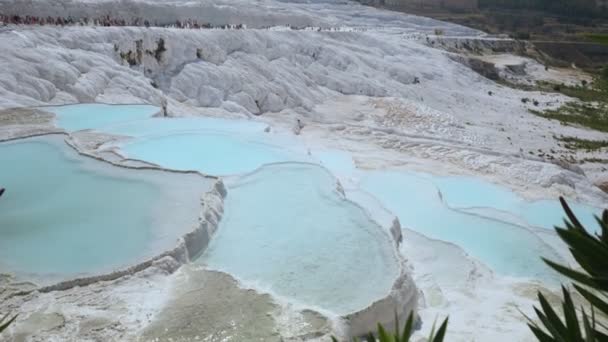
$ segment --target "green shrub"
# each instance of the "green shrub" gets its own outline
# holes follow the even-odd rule
[[[602,79],[608,81],[608,65],[606,65],[602,70],[600,75]]]
[[[594,33],[592,34],[587,34],[585,35],[587,39],[588,39],[591,41],[599,44],[608,45],[608,35],[606,34],[598,33]]]
[[[530,113],[546,118],[560,121],[562,124],[577,125],[590,128],[599,131],[608,132],[608,104],[604,103],[600,103],[596,105],[591,105],[583,103],[573,102],[569,102],[556,109],[548,109],[543,111],[535,110],[529,110]]]
[[[564,147],[571,149],[580,149],[590,151],[594,151],[599,150],[603,148],[608,148],[608,140],[592,140],[569,136],[561,136],[555,138],[564,143]]]
[[[530,38],[530,33],[528,32],[524,32],[520,31],[513,34],[512,33],[512,38],[519,40],[529,40]]]

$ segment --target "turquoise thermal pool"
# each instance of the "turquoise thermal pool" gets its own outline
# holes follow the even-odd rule
[[[564,212],[559,202],[554,200],[527,201],[505,188],[470,177],[434,177],[433,181],[441,191],[442,197],[446,204],[452,208],[479,214],[490,217],[502,214],[503,218],[507,220],[513,219],[517,223],[530,225],[536,227],[551,229],[555,226],[563,224]],[[570,201],[569,205],[584,226],[590,229],[598,226],[593,216],[601,214],[602,210]]]
[[[144,160],[168,168],[184,170],[198,170],[206,174],[219,175],[229,175],[250,172],[265,164],[286,161],[305,160],[305,156],[295,157],[295,153],[279,146],[285,145],[285,136],[272,136],[273,144],[268,143],[269,133],[264,132],[267,125],[253,121],[210,118],[189,118],[169,119],[150,116],[158,111],[155,107],[142,105],[122,106],[96,105],[82,105],[44,108],[57,116],[59,126],[69,131],[84,129],[92,129],[109,134],[126,135],[138,138],[119,146],[122,154],[128,158]]]
[[[255,121],[192,117],[186,118],[156,118],[149,117],[158,110],[148,106],[121,106],[79,105],[49,108],[58,115],[58,124],[67,130],[89,128],[111,134],[125,135],[134,138],[115,146],[124,156],[148,161],[170,168],[186,170],[194,169],[205,173],[219,175],[236,175],[251,172],[267,164],[288,161],[317,161],[329,168],[333,174],[341,177],[361,179],[360,188],[378,199],[386,208],[399,217],[403,226],[430,237],[458,245],[466,252],[492,268],[496,272],[506,275],[542,279],[555,277],[540,260],[540,255],[560,260],[556,252],[540,235],[552,234],[551,227],[562,222],[563,213],[557,201],[549,200],[529,202],[507,189],[478,179],[467,177],[443,177],[403,172],[370,172],[357,170],[348,152],[325,150],[316,150],[310,157],[304,152],[306,148],[290,137],[273,132],[265,132],[266,125]],[[289,167],[274,166],[237,180],[230,189],[227,202],[228,210],[221,229],[212,251],[207,257],[212,265],[233,269],[237,276],[262,282],[284,295],[300,292],[296,286],[303,286],[310,280],[303,278],[301,283],[287,286],[281,275],[271,275],[271,266],[254,274],[256,267],[243,267],[247,260],[235,261],[235,255],[221,254],[232,233],[241,230],[231,227],[242,216],[266,224],[251,232],[275,234],[284,230],[288,217],[299,217],[301,208],[316,207],[318,200],[313,195],[297,189],[299,183],[294,180],[296,172]],[[276,220],[269,215],[257,217],[250,208],[262,206],[284,208],[283,203],[292,191],[299,194],[293,212],[279,209]],[[592,214],[600,211],[590,207],[573,203],[574,210],[589,227],[596,227]],[[309,166],[307,170],[298,170],[319,190],[327,181]],[[259,253],[259,260],[276,259],[281,252],[272,251],[278,255],[265,255],[268,251],[243,248],[254,256]],[[343,221],[326,218],[326,229],[342,230]],[[304,242],[290,241],[292,250],[308,257],[311,253],[298,246]],[[89,121],[89,115],[97,110],[105,117]],[[315,301],[315,291],[298,296]],[[327,195],[317,189],[317,194],[326,199]],[[262,237],[258,237],[260,245],[266,242]],[[294,182],[295,189],[290,189],[290,182]]]
[[[217,175],[242,174],[254,170],[262,165],[276,162],[289,160],[290,156],[286,152],[272,146],[259,142],[246,140],[221,134],[207,133],[191,133],[187,134],[179,134],[141,139],[125,145],[121,149],[126,156],[147,161],[166,167],[184,170],[200,170],[208,174]]]
[[[360,207],[345,199],[336,190],[337,182],[325,169],[311,164],[288,163],[265,166],[258,171],[228,183],[228,195],[226,199],[224,216],[216,234],[200,261],[212,268],[228,272],[245,281],[284,297],[293,298],[297,301],[342,314],[362,309],[388,294],[399,272],[399,265],[393,250],[391,239],[385,231],[370,219]]]
[[[117,105],[95,104],[78,104],[74,105],[46,107],[40,109],[55,113],[58,126],[69,131],[74,131],[86,129],[95,129],[104,127],[119,122],[149,118],[160,110],[156,107],[148,105]]]
[[[60,279],[103,272],[130,265],[174,247],[179,236],[192,228],[197,221],[200,208],[198,199],[211,183],[201,177],[166,175],[159,171],[138,171],[124,169],[91,159],[79,156],[63,142],[63,137],[49,136],[4,143],[0,144],[0,185],[7,189],[0,200],[0,268],[26,276]]]
[[[399,217],[402,226],[412,229],[429,237],[453,243],[463,248],[468,254],[485,263],[495,271],[504,275],[542,279],[554,279],[555,275],[538,257],[543,256],[556,260],[561,260],[559,256],[535,234],[528,229],[503,222],[453,210],[443,203],[435,184],[428,179],[404,172],[375,172],[368,175],[363,179],[361,185],[364,190],[370,193],[382,202],[384,206]]]

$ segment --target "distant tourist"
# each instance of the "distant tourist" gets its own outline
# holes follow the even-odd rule
[[[0,198],[2,196],[5,191],[5,188],[0,188]]]
[[[168,104],[167,100],[164,96],[161,100],[161,104],[162,112],[163,117],[167,117],[168,115],[168,108],[167,110]]]
[[[299,135],[304,127],[305,126],[303,122],[298,118],[296,122],[296,124],[293,129],[294,134]]]

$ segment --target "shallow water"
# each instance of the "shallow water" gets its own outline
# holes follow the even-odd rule
[[[539,260],[540,255],[557,258],[555,252],[526,226],[549,228],[563,221],[563,212],[558,202],[548,200],[528,202],[509,190],[485,181],[468,177],[440,177],[424,174],[379,172],[363,177],[362,188],[375,196],[390,210],[400,218],[403,225],[431,237],[454,243],[498,272],[514,276],[547,278],[553,276]],[[151,118],[136,113],[121,115],[113,113],[101,124],[93,122],[90,126],[106,133],[128,135],[136,138],[118,147],[129,157],[146,160],[169,168],[194,170],[217,175],[232,175],[250,172],[265,164],[286,161],[316,161],[327,167],[334,175],[350,180],[360,175],[347,152],[320,149],[311,151],[313,156],[306,155],[296,141],[280,134],[264,132],[266,125],[255,121],[208,118]],[[589,227],[596,227],[591,213],[600,211],[584,205],[572,203],[575,211]],[[70,119],[69,126],[77,128],[81,120],[75,115],[63,117]],[[298,206],[314,205],[314,199],[302,197]],[[263,203],[268,196],[260,190],[256,190]],[[239,196],[244,196],[238,186],[234,191]],[[74,110],[90,109],[87,104]],[[105,108],[120,112],[119,107]],[[269,189],[276,185],[270,180]],[[258,184],[267,180],[257,179]]]
[[[110,134],[125,135],[137,138],[119,146],[122,152],[126,157],[148,161],[168,168],[184,170],[198,170],[207,174],[220,175],[229,175],[250,172],[265,164],[284,161],[303,160],[305,156],[296,157],[291,151],[278,147],[282,144],[281,137],[274,136],[270,140],[270,134],[263,131],[268,125],[252,121],[201,117],[193,118],[160,118],[151,116],[159,110],[155,107],[144,105],[122,105],[80,104],[76,105],[44,108],[56,114],[58,126],[69,131],[91,129]]]
[[[565,216],[564,211],[559,202],[555,200],[526,201],[508,189],[481,180],[468,177],[433,177],[433,182],[438,186],[445,201],[451,208],[470,209],[479,214],[492,217],[497,212],[483,209],[495,209],[514,216],[510,219],[520,220],[529,225],[550,229],[557,225],[562,225]],[[593,216],[601,214],[601,210],[596,208],[571,201],[568,201],[569,205],[583,225],[589,229],[600,229]],[[504,219],[509,219],[506,215]]]
[[[21,274],[50,279],[104,272],[140,261],[176,245],[177,238],[197,222],[200,205],[197,200],[209,186],[208,181],[201,180],[197,175],[196,183],[176,175],[164,175],[157,171],[139,171],[122,169],[92,159],[79,156],[58,137],[42,137],[0,144],[0,186],[7,189],[0,201],[0,268]]]
[[[559,256],[536,235],[527,229],[502,222],[460,212],[451,209],[442,202],[438,190],[430,180],[409,173],[385,172],[374,172],[367,175],[361,182],[362,188],[378,198],[385,206],[399,217],[402,226],[419,232],[429,237],[450,242],[462,247],[468,254],[485,263],[495,271],[504,275],[545,279],[555,279],[555,274],[542,263],[540,256],[548,257],[554,260],[560,260]]]
[[[140,139],[125,145],[121,149],[127,156],[148,161],[166,167],[184,170],[200,170],[206,174],[220,175],[239,174],[252,171],[264,164],[291,160],[290,156],[284,151],[272,146],[259,142],[227,136],[223,134],[207,133],[191,134],[178,134]]]
[[[367,216],[361,208],[343,199],[336,190],[336,181],[325,169],[311,164],[290,163],[267,166],[256,172],[228,185],[228,196],[225,203],[225,212],[219,228],[207,251],[199,260],[213,268],[228,272],[245,281],[270,290],[279,295],[341,314],[348,313],[365,307],[375,300],[388,294],[398,274],[398,267],[389,236]]]
[[[90,270],[119,265],[137,256],[146,246],[151,235],[150,203],[159,197],[160,190],[152,184],[141,181],[122,179],[103,172],[87,170],[82,162],[67,154],[57,145],[41,140],[0,145],[0,179],[7,190],[0,200],[0,258],[2,263],[15,270],[28,273],[44,273],[57,274],[86,272]]]
[[[62,128],[68,131],[74,131],[86,129],[99,129],[106,126],[128,121],[142,119],[150,117],[160,111],[157,107],[146,105],[114,105],[96,104],[81,104],[62,106],[44,107],[43,110],[54,113],[56,117],[57,125]]]

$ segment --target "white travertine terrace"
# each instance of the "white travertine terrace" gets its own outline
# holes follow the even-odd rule
[[[257,2],[212,0],[203,4],[187,1],[22,1],[0,0],[0,12],[11,14],[93,16],[125,12],[169,23],[194,16],[215,25],[246,24],[243,30],[191,30],[168,28],[71,26],[67,27],[0,26],[0,110],[0,140],[63,131],[52,125],[52,116],[39,111],[29,112],[21,107],[97,102],[161,104],[167,98],[170,117],[203,116],[254,120],[268,125],[268,141],[303,124],[294,141],[315,158],[320,150],[335,149],[348,153],[356,170],[408,170],[443,175],[468,175],[506,187],[527,199],[553,199],[561,195],[596,206],[607,203],[608,197],[594,185],[606,179],[605,166],[586,162],[579,168],[551,162],[538,156],[538,151],[563,150],[551,136],[565,135],[597,140],[608,140],[607,134],[558,123],[529,114],[528,109],[554,108],[571,99],[558,94],[521,91],[502,86],[479,75],[465,63],[471,56],[454,47],[467,41],[483,51],[478,58],[495,63],[501,76],[523,83],[541,79],[574,83],[587,77],[576,72],[546,71],[539,63],[503,52],[497,55],[492,49],[512,46],[512,40],[491,38],[475,30],[420,17],[373,9],[349,2],[321,1],[302,3],[266,0]],[[467,254],[460,246],[432,239],[394,221],[395,216],[373,200],[357,193],[358,176],[345,168],[327,166],[339,180],[346,197],[362,205],[394,238],[411,275],[406,282],[397,282],[392,297],[350,317],[350,331],[339,324],[331,327],[342,336],[362,333],[375,320],[390,322],[394,302],[419,308],[424,336],[434,318],[450,315],[449,338],[454,341],[487,340],[498,341],[531,340],[519,310],[530,315],[536,290],[544,287],[535,280],[505,277]],[[65,339],[79,332],[83,338],[133,338],[159,315],[159,309],[171,301],[169,288],[194,271],[182,269],[170,274],[178,265],[167,256],[152,262],[139,272],[118,278],[112,276],[86,286],[39,294],[31,285],[6,283],[6,288],[25,295],[11,297],[3,307],[34,314],[21,315],[23,327],[50,327],[49,334]],[[72,132],[68,141],[82,152],[127,167],[156,167],[145,161],[127,160],[104,146],[121,144],[123,138],[89,131]],[[199,250],[205,243],[205,230],[192,232],[183,242],[186,249]],[[564,257],[567,253],[555,238],[543,232],[543,238]],[[141,43],[141,59],[131,66],[123,56],[130,51],[135,55]],[[162,37],[166,50],[159,59],[151,54]],[[603,157],[602,152],[576,152],[573,156]],[[409,279],[421,290],[416,304]],[[540,104],[522,103],[522,98],[535,98]],[[290,30],[285,25],[309,28],[305,30]],[[215,215],[219,213],[220,199],[216,196]],[[444,31],[443,37],[434,36],[435,28]],[[512,74],[510,65],[526,75]],[[116,308],[99,308],[116,301]],[[86,318],[79,307],[89,310]],[[14,119],[27,116],[25,122]]]

